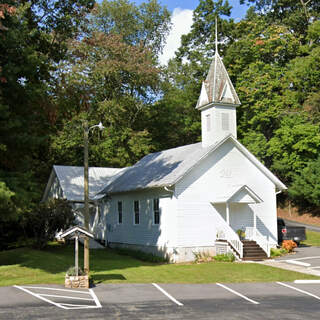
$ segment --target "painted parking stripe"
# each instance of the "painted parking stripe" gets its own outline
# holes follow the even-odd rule
[[[299,289],[284,283],[280,282],[275,282],[278,284],[289,288],[305,294],[313,297],[319,300],[320,300],[320,297],[308,292],[304,290]]]
[[[294,283],[299,284],[320,284],[320,280],[295,280]]]
[[[35,297],[39,299],[63,309],[70,309],[68,310],[81,309],[102,308],[102,307],[97,297],[92,289],[89,289],[89,292],[70,290],[62,289],[58,289],[43,287],[23,287],[15,285],[14,286],[14,287],[34,296]],[[85,293],[90,295],[92,299],[79,297],[72,296],[68,296],[49,294],[39,293],[35,293],[27,289],[27,288],[32,289],[37,289],[62,291],[72,293]],[[60,302],[60,303],[55,302],[47,298],[50,298],[48,297],[65,299],[82,300],[91,301],[95,303],[95,305],[80,305],[64,303]]]
[[[90,301],[94,301],[94,299],[85,298],[70,296],[57,295],[45,294],[39,294],[37,295],[44,297],[42,296],[49,297],[63,298],[67,299],[82,300]]]
[[[29,294],[30,294],[38,298],[39,299],[51,304],[52,304],[60,308],[67,309],[69,308],[66,307],[61,305],[50,300],[40,296],[41,295],[35,294],[27,289],[24,288],[16,285],[14,285],[14,287],[26,292]]]
[[[231,292],[236,295],[241,297],[246,300],[254,304],[258,304],[260,303],[249,298],[234,290],[222,284],[218,283],[215,284]]]
[[[95,302],[97,307],[100,308],[102,308],[102,305],[101,305],[99,300],[96,295],[92,289],[89,289],[89,291]]]
[[[320,256],[314,256],[310,257],[306,257],[294,259],[294,260],[298,261],[299,260],[304,260],[319,259],[320,257]]]
[[[50,290],[55,291],[62,291],[71,293],[75,293],[86,294],[90,295],[90,292],[84,291],[71,290],[67,289],[53,288],[45,287],[29,286],[23,286],[23,288],[32,289]]]
[[[302,261],[290,260],[285,260],[287,263],[294,264],[296,265],[308,267],[312,265],[310,263],[300,262]]]
[[[156,283],[152,283],[153,287],[154,286],[166,296],[175,303],[180,306],[183,306],[183,304],[177,300],[168,293],[158,285]]]

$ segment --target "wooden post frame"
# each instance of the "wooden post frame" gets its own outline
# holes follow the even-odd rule
[[[78,242],[79,238],[81,238],[88,239],[88,243],[89,243],[89,238],[94,238],[93,234],[84,228],[78,226],[74,226],[63,232],[60,236],[60,238],[74,238],[75,240],[75,276],[67,276],[66,274],[66,280],[65,282],[67,287],[75,288],[82,287],[89,287],[89,277],[87,273],[86,276],[79,276],[78,270],[79,270],[79,259],[78,255],[79,253],[78,246]]]

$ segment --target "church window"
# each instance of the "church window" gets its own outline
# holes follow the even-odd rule
[[[122,201],[118,201],[118,223],[121,224],[122,224],[123,217],[122,212]]]
[[[208,115],[207,113],[206,118],[207,131],[211,131],[211,118],[209,113]]]
[[[221,113],[221,120],[222,130],[226,131],[229,130],[229,114],[227,113]]]
[[[139,201],[134,201],[134,224],[136,225],[140,224],[140,218]]]
[[[153,203],[154,219],[154,224],[159,224],[160,220],[160,214],[159,203],[159,199],[157,198],[155,199],[153,199]]]

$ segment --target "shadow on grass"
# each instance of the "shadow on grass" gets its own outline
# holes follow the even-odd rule
[[[53,243],[43,250],[37,250],[28,247],[5,251],[0,252],[0,266],[17,265],[28,268],[39,269],[52,274],[64,273],[70,266],[74,266],[74,243],[64,244]],[[90,270],[94,272],[99,272],[139,267],[140,266],[155,266],[159,264],[157,263],[144,262],[131,257],[118,254],[114,250],[107,248],[103,249],[90,249]],[[94,277],[100,277],[102,282],[102,276],[107,277],[110,279],[117,279],[126,280],[123,278],[111,278],[116,276],[121,277],[121,274],[113,274],[100,275],[95,275]],[[79,246],[79,266],[83,268],[83,246]]]
[[[94,284],[98,284],[104,282],[104,281],[113,280],[128,280],[121,274],[96,274],[92,276],[92,278],[94,282]]]

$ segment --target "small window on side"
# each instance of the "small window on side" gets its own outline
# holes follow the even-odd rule
[[[140,223],[140,219],[139,206],[139,201],[134,201],[134,224],[136,225]]]
[[[207,114],[206,117],[206,123],[208,133],[210,130],[211,132],[211,118],[210,114]]]
[[[118,201],[118,223],[121,224],[122,224],[123,219],[122,208],[122,201]]]
[[[229,114],[227,113],[221,113],[221,120],[222,130],[227,131],[229,130]]]
[[[154,215],[153,219],[154,224],[159,224],[160,222],[160,214],[159,203],[159,199],[157,198],[153,200],[153,215]]]

